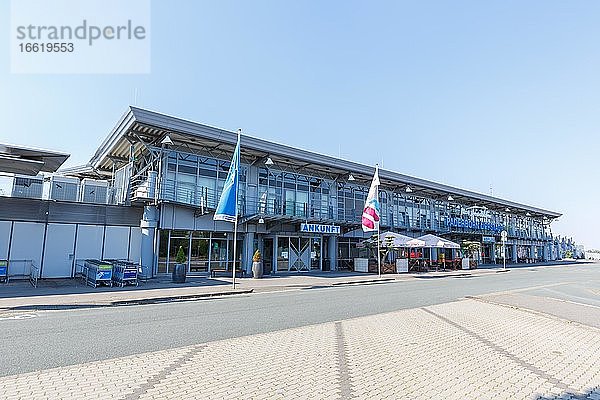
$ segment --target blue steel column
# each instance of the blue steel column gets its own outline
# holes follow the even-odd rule
[[[272,269],[272,274],[276,274],[277,270],[277,261],[278,241],[278,237],[276,234],[273,238],[273,250]]]
[[[159,215],[158,208],[154,205],[144,206],[143,217],[140,223],[141,231],[142,235],[141,240],[141,263],[143,274],[148,277],[155,277],[155,260],[157,260],[157,254],[155,254],[155,244]]]
[[[328,249],[330,265],[330,270],[333,271],[337,270],[337,236],[335,235],[331,235],[329,236],[328,245]]]
[[[513,263],[517,263],[517,245],[518,244],[514,243],[512,245],[512,259]]]

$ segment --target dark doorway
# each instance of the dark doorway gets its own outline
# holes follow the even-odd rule
[[[273,254],[273,239],[271,238],[265,238],[264,241],[263,267],[263,273],[266,274],[271,274],[272,272]]]

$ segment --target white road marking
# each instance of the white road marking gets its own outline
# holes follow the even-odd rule
[[[533,286],[522,288],[508,290],[488,293],[480,295],[478,296],[489,295],[508,294],[522,292],[539,289],[543,289],[545,288],[558,286],[577,283],[575,282],[559,282],[561,283],[556,283],[544,285]]]
[[[38,315],[29,313],[27,314],[19,314],[4,316],[0,315],[0,320],[21,320],[34,318]]]

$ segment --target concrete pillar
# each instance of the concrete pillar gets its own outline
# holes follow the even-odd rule
[[[263,258],[265,253],[264,248],[264,235],[262,234],[258,234],[257,232],[258,248],[263,256]]]
[[[330,267],[330,271],[334,271],[338,269],[337,264],[337,252],[338,248],[337,243],[337,236],[333,235],[329,236],[328,244],[328,248]]]
[[[242,256],[242,267],[246,272],[247,274],[251,274],[252,261],[253,255],[256,249],[254,247],[254,242],[255,232],[246,232],[244,237],[243,248],[244,250]]]
[[[155,266],[156,266],[157,255],[155,251],[156,245],[157,231],[159,216],[159,212],[157,207],[153,205],[144,206],[143,217],[140,223],[141,231],[142,235],[141,240],[141,260],[142,274],[147,277],[154,277],[156,274]]]
[[[549,245],[548,243],[544,243],[543,248],[543,258],[544,262],[550,261],[549,260]]]
[[[514,243],[512,245],[512,261],[513,263],[517,263],[518,259],[517,258],[517,245],[518,244]]]
[[[535,246],[536,245],[532,244],[530,246],[530,256],[528,256],[532,259],[534,259],[535,253]]]

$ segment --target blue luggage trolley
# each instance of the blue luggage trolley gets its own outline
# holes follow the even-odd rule
[[[96,287],[102,284],[108,285],[112,287],[113,265],[109,262],[97,260],[85,260],[85,270],[86,284]]]
[[[8,274],[8,261],[6,260],[0,260],[0,282],[8,283],[9,279]]]
[[[113,276],[112,278],[115,284],[123,286],[127,284],[138,285],[138,265],[134,263],[129,261],[117,260],[112,260],[113,270]]]

